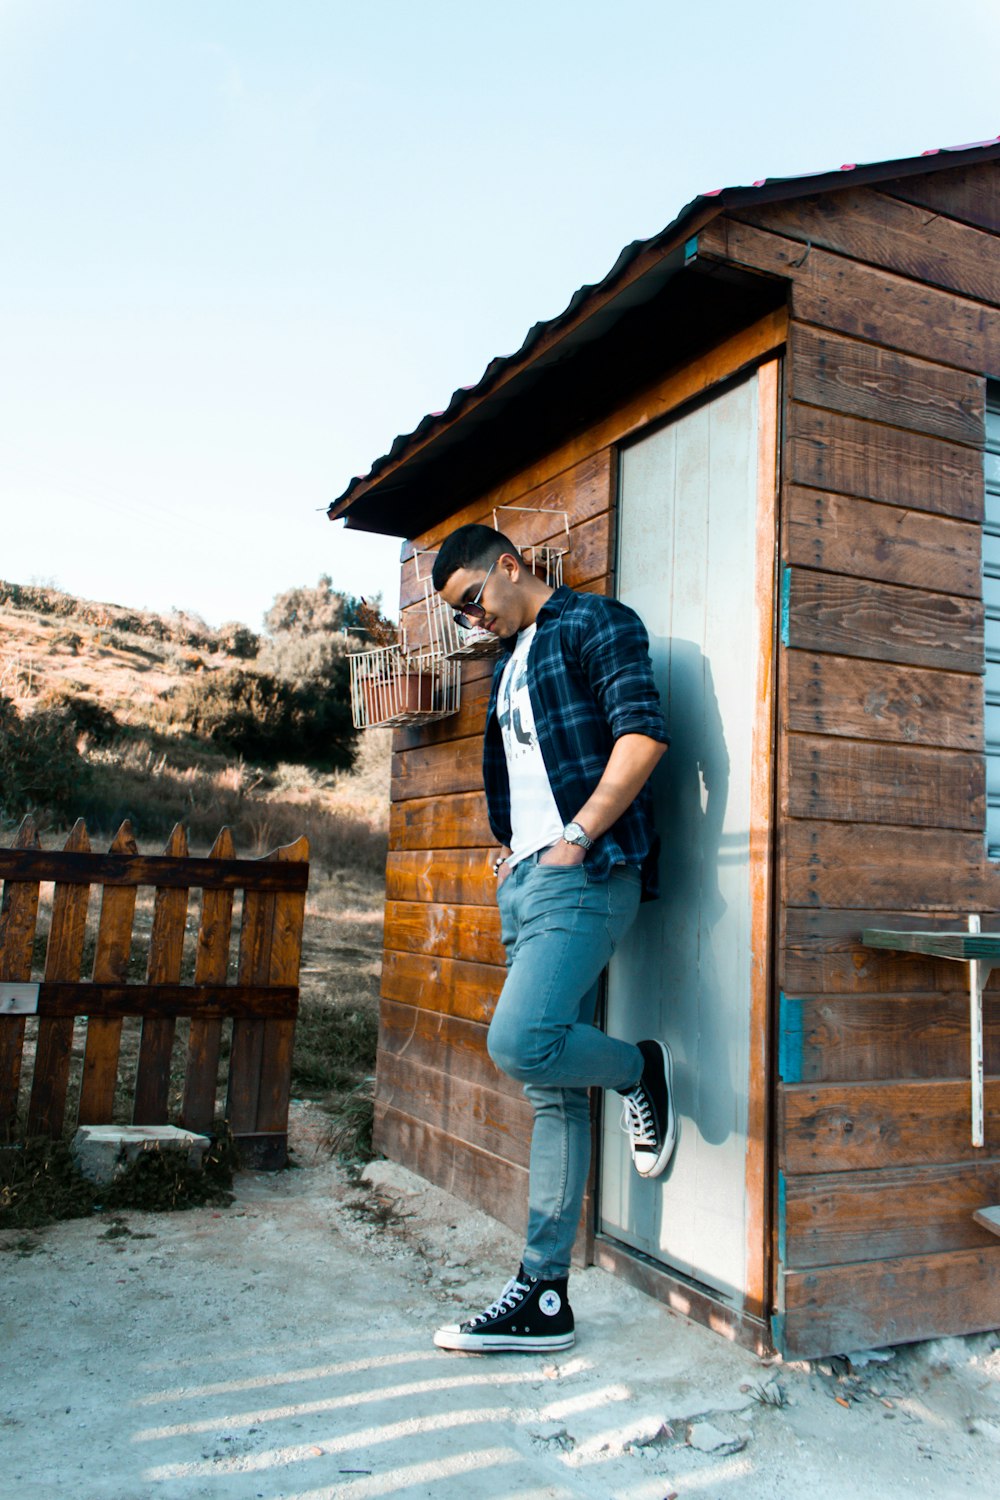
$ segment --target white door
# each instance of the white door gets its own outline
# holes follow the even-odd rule
[[[638,611],[649,632],[653,664],[672,742],[653,779],[656,821],[662,841],[660,900],[645,904],[609,970],[607,1030],[628,1040],[661,1037],[672,1049],[680,1141],[668,1174],[650,1183],[634,1174],[611,1094],[605,1096],[599,1206],[599,1230],[742,1305],[760,1273],[747,1263],[749,1229],[762,1223],[763,1205],[748,1200],[763,1193],[763,1172],[748,1171],[751,1095],[763,1096],[763,1078],[752,1078],[751,1024],[755,987],[767,973],[761,944],[760,882],[752,880],[751,841],[761,850],[761,802],[752,782],[754,752],[759,753],[762,681],[769,681],[770,637],[773,589],[759,585],[757,546],[773,553],[773,510],[765,503],[763,532],[759,524],[761,379],[756,373],[622,451],[619,495],[618,597]],[[765,405],[775,384],[766,383]]]

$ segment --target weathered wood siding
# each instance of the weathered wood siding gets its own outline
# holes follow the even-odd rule
[[[524,1226],[530,1117],[519,1087],[499,1073],[486,1053],[485,1035],[505,973],[490,861],[494,847],[482,793],[481,746],[493,662],[481,660],[464,663],[460,714],[436,724],[397,731],[394,742],[383,986],[376,1106],[376,1142],[387,1154],[520,1229]],[[568,513],[571,545],[565,564],[565,581],[575,588],[604,592],[612,587],[617,443],[782,343],[786,319],[783,311],[756,324],[608,415],[602,422],[417,538],[414,547],[432,549],[456,526],[471,521],[492,524],[494,506],[515,504]],[[421,589],[411,565],[403,564],[401,599],[410,639],[422,638]],[[500,524],[515,539],[546,540],[541,517],[501,513]],[[562,515],[548,527],[548,539],[560,543]]]
[[[969,1145],[968,1014],[964,966],[864,950],[862,927],[951,925],[973,910],[995,925],[1000,904],[1000,870],[986,859],[983,739],[983,615],[980,578],[985,378],[1000,375],[1000,168],[987,165],[742,212],[718,221],[700,236],[700,251],[791,280],[781,520],[784,647],[779,675],[778,1124],[775,1241],[778,1332],[788,1353],[807,1354],[1000,1325],[1000,1242],[972,1221],[973,1209],[1000,1200],[1000,1077],[986,1083],[986,1149]],[[1000,999],[994,990],[986,1001],[986,1070],[1000,1076]]]

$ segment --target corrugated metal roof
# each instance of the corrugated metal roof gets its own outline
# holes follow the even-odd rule
[[[620,281],[643,253],[665,249],[727,208],[743,206],[751,202],[772,202],[816,192],[834,191],[845,186],[846,174],[851,174],[851,181],[869,182],[939,170],[1000,155],[1000,136],[987,141],[926,150],[918,156],[866,164],[848,163],[836,169],[785,178],[761,178],[749,185],[710,190],[696,196],[661,232],[647,239],[633,241],[622,250],[612,267],[601,281],[579,287],[563,311],[553,318],[533,324],[520,347],[514,353],[492,359],[476,382],[456,389],[444,410],[427,414],[411,432],[396,436],[387,453],[376,459],[366,474],[356,476],[327,510],[333,520],[349,511],[351,498],[362,485],[366,491],[381,473],[412,447],[418,446],[438,428],[449,426],[465,408],[488,393],[509,370],[528,361],[542,340],[558,333],[588,301],[597,300]]]

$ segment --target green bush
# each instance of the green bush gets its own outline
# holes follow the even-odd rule
[[[347,643],[342,636],[323,632],[305,634],[293,631],[280,631],[262,643],[255,668],[294,685],[303,686],[314,680],[335,683]]]
[[[272,635],[287,632],[310,634],[317,632],[337,632],[357,626],[360,622],[359,610],[361,601],[335,590],[329,575],[322,575],[315,586],[300,585],[278,594],[264,617],[265,630]]]
[[[22,715],[10,699],[0,693],[0,816],[9,821],[16,821],[29,811],[41,809],[54,813],[73,814],[75,802],[89,781],[90,772],[78,749],[79,729],[72,714],[62,705]]]
[[[260,647],[260,637],[240,621],[231,621],[223,624],[215,633],[218,646],[228,654],[242,660],[251,660],[257,657]]]
[[[65,714],[75,726],[78,734],[86,736],[89,745],[104,747],[113,743],[120,731],[120,726],[112,710],[92,698],[74,696],[69,693],[61,693],[48,700],[45,706]]]
[[[194,735],[203,737],[264,767],[289,762],[327,771],[350,769],[354,762],[356,733],[352,723],[349,696],[349,671],[345,659],[337,657],[323,673],[295,683],[268,673],[240,669],[203,675],[172,696],[172,706]]]

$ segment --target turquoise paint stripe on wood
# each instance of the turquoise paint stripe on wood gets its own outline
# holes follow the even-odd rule
[[[784,1356],[786,1351],[785,1340],[785,1314],[773,1314],[770,1320],[771,1335],[773,1346],[778,1353]]]
[[[797,1083],[802,1081],[803,1071],[803,1000],[786,996],[782,991],[779,997],[779,1053],[778,1064],[780,1077],[786,1083]]]
[[[786,1251],[786,1179],[784,1173],[779,1170],[778,1174],[777,1195],[777,1250],[779,1262],[784,1266],[787,1260]]]
[[[790,603],[791,569],[786,563],[782,568],[780,592],[780,636],[782,645],[788,648],[790,635]]]
[[[697,257],[698,249],[698,237],[694,236],[686,241],[684,248],[685,265],[689,263]]]

